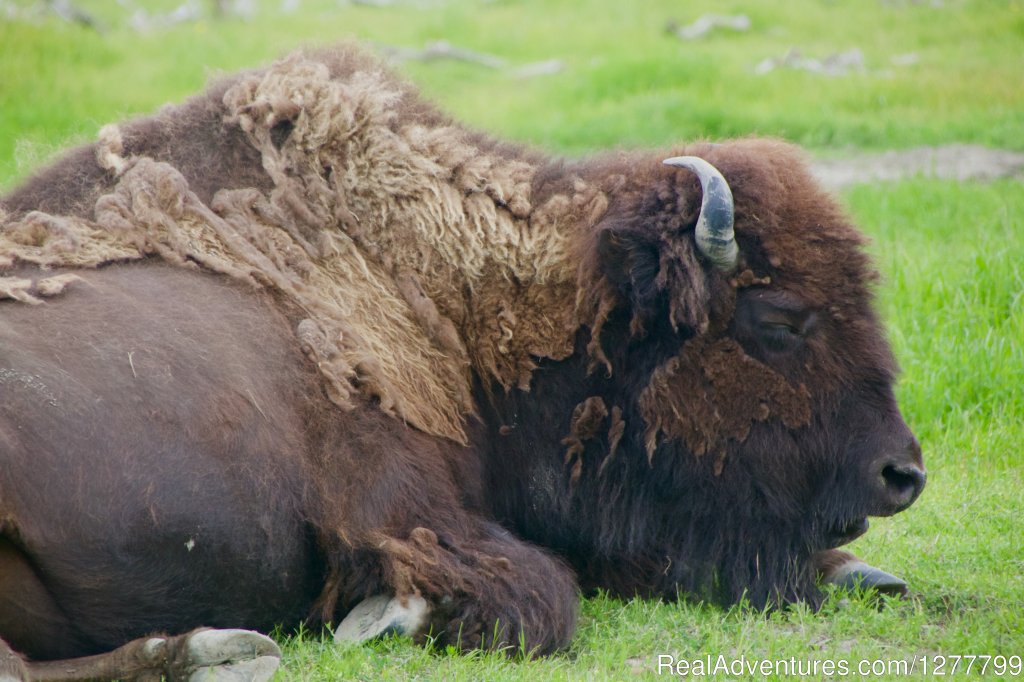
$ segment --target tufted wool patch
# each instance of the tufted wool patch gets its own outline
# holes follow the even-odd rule
[[[536,357],[563,359],[572,352],[578,277],[570,258],[565,216],[582,208],[599,213],[608,201],[580,180],[570,193],[554,194],[536,207],[531,202],[531,182],[537,169],[530,162],[482,147],[478,137],[455,125],[428,126],[398,116],[396,104],[408,95],[407,87],[377,67],[338,78],[315,55],[297,53],[263,71],[242,75],[222,96],[224,124],[239,127],[258,152],[273,189],[221,189],[205,204],[175,166],[146,156],[126,155],[118,126],[102,129],[95,160],[115,179],[112,190],[97,197],[91,218],[32,212],[12,220],[0,215],[0,269],[22,261],[48,267],[90,268],[153,256],[187,267],[197,266],[278,292],[304,312],[296,334],[325,377],[333,402],[348,407],[354,393],[376,399],[382,408],[426,432],[465,443],[464,419],[471,412],[470,368],[508,388],[528,388]],[[7,278],[0,280],[0,296],[35,302],[43,292],[34,284]]]

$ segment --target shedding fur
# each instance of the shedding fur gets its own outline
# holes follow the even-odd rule
[[[223,120],[241,129],[259,153],[273,189],[221,189],[206,205],[175,166],[143,156],[123,156],[125,144],[118,126],[103,127],[95,152],[97,163],[114,178],[113,188],[95,201],[92,218],[34,212],[6,222],[0,235],[0,265],[24,262],[49,267],[93,267],[155,255],[180,266],[199,266],[279,293],[306,314],[298,331],[304,347],[320,368],[335,403],[350,408],[353,393],[376,400],[382,408],[426,432],[465,443],[464,417],[474,412],[470,391],[471,368],[508,388],[528,388],[536,358],[565,359],[571,352],[575,325],[576,272],[569,262],[568,231],[560,228],[565,211],[601,212],[608,201],[581,182],[571,196],[556,195],[534,208],[530,194],[535,165],[481,149],[471,134],[451,124],[431,127],[399,119],[395,107],[407,88],[376,68],[359,71],[344,80],[333,77],[327,63],[298,53],[261,72],[243,76],[223,94]],[[4,279],[2,295],[27,302],[39,302],[31,286]]]
[[[608,433],[609,448],[608,453],[602,461],[598,469],[598,476],[602,476],[608,465],[613,461],[618,448],[619,444],[625,432],[626,424],[622,416],[622,411],[620,407],[614,406],[611,412],[611,418]]]
[[[13,277],[0,277],[0,299],[5,298],[31,304],[43,303],[42,298],[56,296],[63,292],[72,282],[83,281],[81,277],[72,273],[65,273],[35,280],[27,278]]]
[[[477,376],[484,387],[529,390],[538,362],[570,358],[579,327],[587,327],[589,367],[611,377],[614,363],[603,344],[606,324],[624,307],[630,310],[629,337],[641,341],[659,321],[664,304],[672,331],[696,335],[677,355],[652,373],[640,405],[649,457],[661,437],[685,439],[695,454],[724,453],[725,442],[745,440],[750,424],[778,413],[789,424],[804,424],[806,389],[793,386],[722,339],[737,287],[779,284],[804,292],[812,305],[828,305],[836,319],[865,317],[864,292],[845,288],[864,277],[865,263],[857,252],[861,238],[813,194],[794,191],[808,182],[797,152],[780,142],[755,140],[674,150],[706,157],[733,179],[739,238],[758,241],[766,259],[729,282],[703,266],[691,235],[700,207],[699,181],[659,165],[647,154],[615,154],[571,165],[489,140],[452,122],[418,98],[413,90],[360,51],[344,47],[336,52],[296,53],[262,71],[241,74],[180,109],[166,109],[156,128],[130,124],[103,127],[90,155],[101,175],[95,196],[62,202],[74,210],[0,214],[0,270],[21,263],[84,269],[154,256],[183,267],[201,267],[277,293],[294,313],[299,344],[320,370],[332,401],[346,409],[362,398],[427,433],[467,444],[466,418],[477,413],[471,388]],[[208,123],[215,111],[217,144],[245,146],[218,150],[219,158],[258,158],[266,177],[254,179],[249,170],[219,183],[196,170],[196,159],[155,158],[145,145],[146,137],[184,134],[176,117]],[[793,230],[778,214],[784,195],[809,202],[791,209],[822,218],[820,225]],[[0,281],[0,296],[31,303],[42,301],[39,287],[7,276]],[[837,265],[825,242],[851,247],[856,256]],[[737,386],[739,397],[727,397],[726,384]],[[757,249],[743,248],[745,258],[754,260]],[[732,370],[718,360],[736,357]],[[822,367],[830,377],[840,368]]]
[[[595,438],[609,413],[607,408],[602,398],[594,396],[586,399],[574,409],[570,424],[570,435],[562,440],[562,444],[568,446],[565,454],[564,465],[571,468],[570,475],[570,485],[574,485],[582,473],[583,459],[583,454],[586,448],[585,441]]]
[[[683,346],[678,356],[657,369],[638,400],[647,426],[645,442],[649,458],[653,457],[660,435],[682,439],[693,454],[699,457],[708,454],[716,454],[715,473],[721,474],[728,441],[744,442],[753,423],[777,416],[788,429],[797,429],[809,424],[811,416],[811,394],[804,385],[795,386],[766,365],[751,359],[734,339],[700,336]]]

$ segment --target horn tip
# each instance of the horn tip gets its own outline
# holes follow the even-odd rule
[[[673,157],[667,158],[662,161],[663,165],[674,166],[688,166],[693,160],[699,157],[687,156],[677,156]]]

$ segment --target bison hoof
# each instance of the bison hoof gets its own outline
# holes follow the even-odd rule
[[[405,598],[405,604],[397,597],[378,595],[362,601],[346,615],[334,633],[334,642],[340,642],[361,643],[384,635],[393,634],[413,636],[419,633],[426,625],[429,614],[428,604],[422,597],[413,595]]]
[[[190,682],[264,682],[272,677],[280,662],[281,652],[277,644],[270,638],[253,631],[230,629],[200,631],[190,636],[186,644],[187,667],[193,671],[189,676]]]
[[[828,582],[847,589],[872,589],[882,594],[899,597],[907,596],[908,590],[907,583],[899,578],[867,564],[861,561],[854,560],[843,564],[827,577]]]
[[[280,659],[272,656],[262,656],[252,660],[204,667],[197,669],[189,678],[189,682],[266,682],[272,678],[280,663]]]

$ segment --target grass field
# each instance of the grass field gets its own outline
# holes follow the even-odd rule
[[[634,3],[592,0],[401,1],[386,7],[303,0],[297,13],[283,13],[279,0],[263,0],[250,20],[199,21],[141,33],[128,28],[126,10],[107,0],[78,0],[107,25],[103,34],[51,18],[0,20],[0,188],[7,188],[60,149],[93,137],[101,124],[181,99],[217,73],[263,63],[302,43],[351,38],[410,48],[437,40],[499,56],[515,66],[556,58],[564,64],[557,74],[526,79],[504,70],[457,62],[408,63],[401,68],[448,109],[480,128],[570,155],[608,146],[650,146],[696,137],[717,138],[755,133],[783,136],[823,153],[966,142],[1024,150],[1024,2],[1017,0],[882,0],[648,1]],[[289,638],[281,679],[619,679],[657,675],[659,653],[685,658],[712,656],[858,662],[910,660],[924,656],[1024,655],[1024,269],[1024,186],[1016,180],[972,185],[916,178],[893,185],[854,187],[841,197],[869,236],[881,270],[880,303],[903,373],[898,393],[905,416],[922,441],[930,485],[917,505],[895,518],[877,520],[851,550],[911,582],[913,597],[879,607],[865,595],[835,594],[818,614],[799,608],[768,614],[700,606],[594,598],[583,601],[579,633],[569,653],[527,662],[493,654],[458,655],[421,649],[401,639],[341,650],[320,637]],[[795,46],[812,58],[856,47],[864,54],[864,70],[833,78],[786,68],[757,76],[754,66]],[[749,14],[752,29],[684,43],[664,32],[669,19],[686,24],[706,12]],[[136,5],[167,10],[181,3],[137,0]],[[27,11],[35,2],[9,0],[0,6]]]

